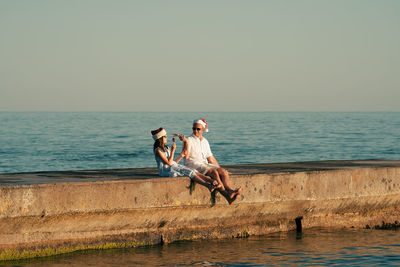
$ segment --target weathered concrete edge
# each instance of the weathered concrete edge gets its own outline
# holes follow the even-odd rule
[[[200,186],[191,197],[187,191],[188,180],[180,178],[169,178],[141,181],[122,181],[21,186],[2,188],[0,204],[2,215],[0,226],[13,225],[19,227],[13,228],[1,227],[0,234],[1,240],[11,233],[10,241],[19,231],[21,235],[17,242],[2,245],[3,260],[8,255],[14,255],[9,251],[19,252],[20,257],[27,254],[24,249],[36,256],[43,255],[32,253],[36,250],[44,252],[49,246],[54,254],[69,248],[97,248],[114,246],[145,245],[177,240],[206,238],[241,237],[295,229],[295,218],[303,216],[303,228],[316,227],[363,227],[367,224],[379,224],[382,220],[389,221],[399,220],[400,187],[399,168],[368,168],[363,169],[286,173],[262,174],[233,177],[234,183],[245,188],[243,197],[237,205],[230,206],[217,196],[216,206],[211,207],[209,194]],[[168,191],[171,195],[134,202],[134,194],[127,198],[133,188],[143,193]],[[64,198],[60,198],[52,205],[44,205],[47,201],[62,193],[72,198],[79,197],[83,192],[86,197],[69,202]],[[62,239],[47,239],[57,231],[54,223],[66,222]],[[132,224],[128,227],[113,232],[109,229],[116,226],[119,221],[123,224],[127,222]],[[105,197],[104,189],[108,194],[121,193],[115,202]],[[80,201],[87,201],[96,196],[100,201],[81,206]],[[81,228],[88,223],[101,228],[94,231]],[[26,230],[32,235],[31,242],[20,242],[25,240],[24,234]],[[117,204],[121,199],[131,203],[134,208]],[[88,234],[86,238],[78,238],[76,233],[80,231]],[[8,197],[16,201],[10,206],[4,205]],[[111,224],[101,225],[104,218],[111,220]],[[191,219],[177,220],[182,216],[191,216]],[[43,207],[48,209],[48,213],[43,213]],[[44,228],[37,227],[40,222]],[[165,217],[165,211],[171,214]],[[175,221],[175,227],[170,225]],[[171,196],[177,197],[171,200]],[[74,238],[68,239],[68,235]]]
[[[235,238],[245,238],[252,235],[263,235],[276,232],[283,232],[296,230],[296,222],[294,217],[280,217],[269,220],[261,220],[250,223],[248,222],[241,225],[229,225],[222,228],[186,229],[188,228],[164,229],[150,229],[143,232],[136,233],[107,235],[100,238],[88,238],[64,240],[58,240],[21,244],[17,246],[11,246],[0,251],[0,261],[7,261],[50,256],[84,250],[122,248],[132,248],[140,246],[151,246],[178,241],[208,239]],[[312,215],[302,217],[302,221],[303,229],[317,228],[352,228],[365,229],[365,225],[380,225],[381,221],[392,222],[399,220],[399,215],[391,208],[376,211],[359,212],[337,213],[329,213],[322,215]],[[396,205],[400,204],[399,200]]]

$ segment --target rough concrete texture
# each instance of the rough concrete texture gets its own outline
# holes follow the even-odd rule
[[[232,173],[233,184],[244,188],[241,199],[229,206],[219,194],[213,198],[207,189],[197,184],[192,196],[189,192],[189,178],[156,178],[156,169],[109,170],[4,174],[0,175],[0,248],[0,259],[19,258],[9,251],[35,250],[50,247],[55,249],[101,247],[111,243],[121,246],[126,243],[130,246],[154,244],[178,240],[232,237],[242,237],[296,229],[295,218],[302,218],[302,229],[313,227],[353,227],[364,228],[367,224],[372,226],[386,222],[400,221],[400,161],[371,160],[367,161],[338,161],[224,166]]]

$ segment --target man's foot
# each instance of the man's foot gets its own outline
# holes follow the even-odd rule
[[[239,199],[240,195],[240,194],[237,193],[237,192],[233,194],[235,195],[227,201],[229,202],[227,203],[231,204],[238,199]]]
[[[229,197],[232,198],[236,195],[236,194],[241,195],[243,190],[242,187],[240,187],[234,190],[229,190]]]
[[[234,190],[237,194],[241,195],[243,191],[242,187],[237,188],[236,190]]]

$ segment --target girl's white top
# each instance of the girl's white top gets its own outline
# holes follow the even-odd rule
[[[155,157],[156,163],[157,161],[158,172],[159,176],[168,177],[188,177],[192,178],[194,177],[196,172],[195,170],[182,165],[178,164],[174,161],[173,161],[171,166],[170,166],[163,161],[156,151],[154,151]],[[164,153],[161,149],[161,152],[167,157],[165,158],[169,158],[171,154],[171,148],[168,146],[166,146],[166,150]]]

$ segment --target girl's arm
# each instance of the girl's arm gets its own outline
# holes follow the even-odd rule
[[[173,161],[174,153],[176,148],[176,144],[175,146],[173,145],[171,149],[171,154],[169,158],[167,158],[163,152],[162,152],[160,148],[157,148],[156,153],[158,153],[158,154],[163,162],[170,166],[172,165]]]

